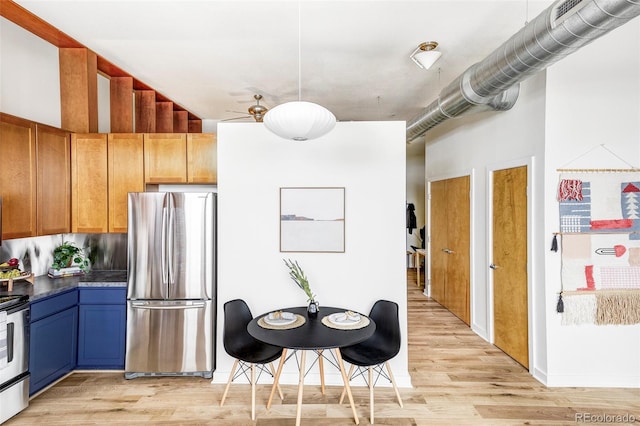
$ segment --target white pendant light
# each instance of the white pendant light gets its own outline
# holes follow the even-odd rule
[[[266,128],[276,135],[286,139],[297,141],[304,141],[318,138],[328,133],[335,127],[336,121],[335,115],[325,108],[317,104],[309,102],[301,101],[301,50],[300,1],[298,1],[298,101],[294,101],[281,104],[269,110],[264,117],[263,122]]]
[[[336,123],[336,118],[329,110],[317,104],[303,101],[294,101],[281,104],[268,111],[264,118],[264,124],[273,133],[283,138],[298,141],[304,141],[318,138],[326,134],[333,129]]]

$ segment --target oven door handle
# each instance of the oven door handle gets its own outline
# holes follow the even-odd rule
[[[8,363],[12,362],[14,355],[14,331],[15,325],[12,321],[11,323],[7,323],[7,361]]]

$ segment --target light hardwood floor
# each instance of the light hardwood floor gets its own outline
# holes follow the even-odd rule
[[[409,366],[414,389],[400,389],[405,408],[398,407],[392,388],[376,387],[375,423],[386,425],[576,425],[577,416],[635,416],[635,424],[640,424],[640,389],[564,388],[547,388],[531,377],[525,369],[502,352],[473,333],[465,324],[435,302],[425,297],[415,283],[415,273],[409,269],[407,282]],[[264,406],[270,390],[268,385],[259,385],[257,395],[257,421],[250,421],[250,393],[248,384],[233,384],[224,407],[218,405],[225,385],[213,385],[207,380],[191,378],[140,378],[125,382],[122,373],[75,373],[32,400],[28,409],[7,422],[6,426],[37,424],[60,425],[115,425],[124,424],[237,425],[276,426],[295,424],[296,386],[283,386],[284,402],[275,397],[273,407],[267,412]],[[354,425],[348,404],[337,405],[342,388],[329,386],[324,397],[317,386],[307,386],[305,390],[302,425]],[[369,424],[368,391],[361,387],[353,389],[361,425]]]

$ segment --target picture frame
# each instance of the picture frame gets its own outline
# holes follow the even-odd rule
[[[313,252],[340,253],[345,252],[345,187],[281,187],[280,192],[280,252]]]

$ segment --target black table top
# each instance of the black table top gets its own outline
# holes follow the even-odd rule
[[[339,312],[346,312],[344,308],[327,307],[321,306],[316,318],[307,317],[307,307],[286,308],[281,310],[302,315],[306,319],[305,324],[296,328],[283,330],[277,329],[266,329],[258,325],[258,320],[269,313],[263,314],[253,319],[247,327],[249,334],[260,341],[284,348],[305,350],[338,348],[355,344],[364,341],[374,333],[376,326],[374,321],[370,319],[370,323],[365,327],[353,330],[341,330],[328,327],[321,323],[323,317]]]

